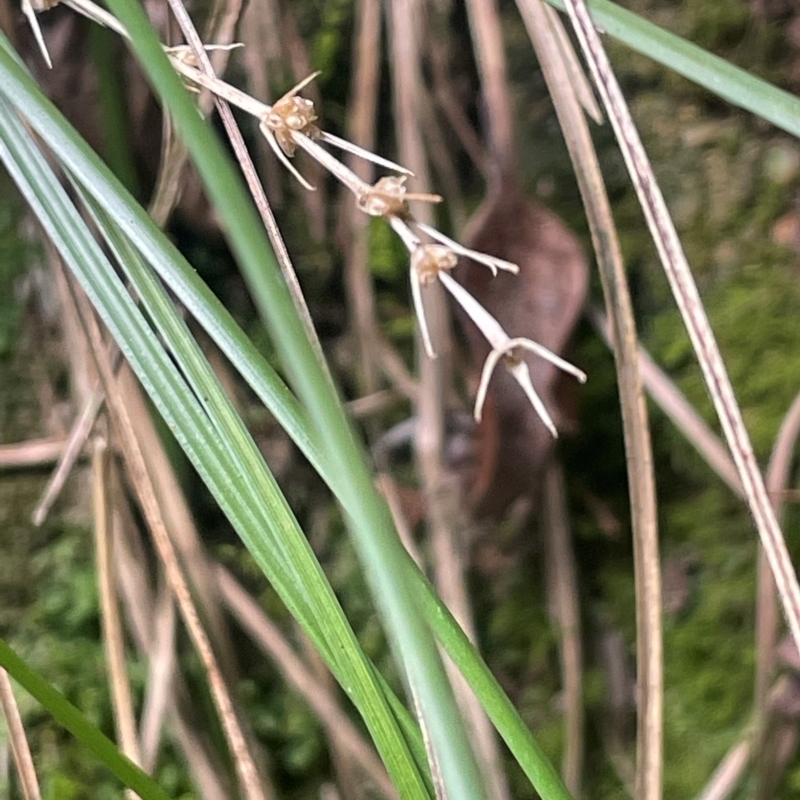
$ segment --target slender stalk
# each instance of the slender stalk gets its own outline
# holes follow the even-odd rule
[[[451,536],[452,515],[447,513],[452,503],[454,486],[445,486],[441,459],[444,431],[444,392],[449,385],[450,371],[449,351],[450,343],[449,318],[442,289],[436,283],[422,293],[412,271],[411,279],[417,305],[420,333],[417,339],[417,360],[419,371],[419,390],[416,400],[415,451],[427,504],[427,528],[429,537],[433,540]],[[409,167],[423,188],[429,187],[429,171],[416,110],[416,101],[421,83],[421,69],[418,36],[419,15],[422,10],[418,0],[392,0],[386,5],[389,19],[395,125],[401,161]],[[427,722],[416,697],[438,799],[448,800],[448,788],[441,779],[441,769],[426,731]],[[433,221],[430,207],[418,202],[414,208],[415,215],[424,223]],[[463,689],[447,672],[460,710],[464,707]],[[436,359],[431,357],[431,338],[435,341],[441,357]],[[477,775],[478,787],[482,790],[485,784],[482,775]],[[456,796],[449,796],[449,800],[457,800]]]
[[[375,300],[368,264],[369,251],[368,232],[369,220],[351,200],[349,193],[343,192],[342,204],[348,204],[341,218],[350,224],[343,225],[343,236],[347,240],[346,254],[345,283],[350,311],[354,320],[354,330],[360,365],[360,378],[365,392],[374,392],[377,387],[377,370]],[[358,21],[353,58],[353,69],[348,119],[348,139],[366,150],[373,150],[375,145],[377,107],[381,53],[380,32],[381,12],[379,0],[359,0],[355,7]],[[351,155],[347,160],[348,166],[367,183],[373,183],[374,166]]]
[[[240,130],[227,103],[215,94],[215,103],[247,184],[248,189],[255,203],[274,250],[280,268],[306,336],[323,372],[330,381],[327,364],[303,294],[286,247],[255,167]],[[214,68],[190,17],[181,0],[167,0],[200,66],[201,71],[211,78],[215,77]]]
[[[109,487],[108,444],[103,434],[97,433],[93,438],[92,464],[93,468],[93,507],[96,556],[103,638],[109,677],[117,736],[121,749],[134,763],[141,764],[132,695],[127,673],[123,628],[118,606],[114,578],[112,543],[112,518]]]
[[[580,797],[583,780],[585,716],[583,705],[583,662],[577,570],[569,521],[564,474],[561,465],[553,461],[548,468],[545,478],[543,518],[545,529],[545,553],[548,583],[552,587],[547,591],[553,606],[552,616],[558,631],[564,701],[564,743],[562,761],[562,776],[567,787],[576,797]]]
[[[731,747],[715,771],[708,783],[695,800],[725,800],[732,795],[740,781],[752,754],[752,736],[748,736]]]
[[[67,445],[67,440],[59,436],[36,439],[31,439],[17,443],[0,445],[0,471],[32,468],[36,468],[46,465],[51,465],[60,459]]]
[[[0,668],[0,703],[6,723],[12,754],[17,771],[24,800],[41,800],[41,794],[35,768],[19,710],[8,673],[5,669]]]
[[[639,800],[658,800],[661,796],[663,764],[663,649],[661,627],[661,592],[655,488],[649,426],[638,363],[636,327],[619,242],[602,176],[584,115],[570,83],[569,71],[556,45],[558,39],[545,33],[553,21],[538,0],[518,0],[529,34],[537,49],[576,173],[581,194],[587,212],[606,302],[606,311],[611,321],[613,347],[620,391],[633,531],[637,614],[638,731],[637,743],[636,796]]]
[[[101,388],[95,388],[85,403],[83,408],[75,421],[57,464],[32,514],[31,518],[34,525],[39,526],[44,522],[51,507],[58,497],[75,464],[80,457],[103,401],[104,397]]]
[[[735,465],[724,443],[705,421],[667,374],[657,365],[647,350],[640,345],[638,349],[639,368],[644,386],[651,398],[679,430],[717,476],[721,478],[737,496],[744,498],[743,488]],[[607,318],[603,312],[593,308],[588,311],[591,322],[609,347],[613,347],[610,336],[610,329]]]

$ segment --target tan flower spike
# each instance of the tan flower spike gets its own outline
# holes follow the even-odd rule
[[[195,87],[203,87],[257,118],[262,132],[276,156],[304,187],[313,189],[289,161],[300,147],[345,185],[354,195],[359,208],[370,216],[386,218],[409,252],[412,296],[424,348],[430,359],[436,356],[425,316],[422,295],[423,290],[438,280],[473,321],[492,346],[483,368],[477,393],[474,415],[480,421],[491,375],[501,360],[525,393],[536,412],[555,437],[557,432],[551,417],[533,386],[524,356],[526,351],[538,355],[583,382],[587,378],[583,372],[542,346],[528,339],[510,337],[494,317],[449,274],[462,256],[484,265],[495,275],[500,269],[517,274],[518,265],[464,247],[432,227],[415,221],[408,204],[409,200],[438,203],[443,199],[435,194],[409,193],[405,184],[410,170],[321,130],[317,124],[318,118],[312,101],[299,96],[299,92],[320,73],[316,72],[299,82],[270,107],[215,76],[207,75],[197,68],[195,59],[186,46],[165,49],[175,69]],[[324,143],[367,159],[398,174],[381,178],[373,185],[368,184],[319,144]],[[90,0],[60,0],[79,12],[127,37],[127,31],[113,16]],[[57,4],[59,0],[22,0],[22,10],[28,18],[45,59],[50,61],[34,14]],[[435,241],[423,243],[418,233]],[[226,45],[225,50],[239,45]],[[212,44],[205,49],[217,49]]]

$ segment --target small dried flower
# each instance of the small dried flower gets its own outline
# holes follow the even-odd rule
[[[439,276],[442,271],[450,271],[456,266],[458,259],[455,253],[449,248],[440,244],[419,244],[411,254],[411,267],[417,276],[422,286],[430,285]]]
[[[371,216],[381,217],[386,216],[395,216],[406,220],[409,216],[409,210],[406,198],[406,189],[404,185],[407,176],[391,176],[379,179],[375,184],[357,198],[358,207]]]
[[[382,177],[372,186],[356,198],[359,208],[369,215],[379,217],[389,217],[393,216],[405,221],[412,221],[412,217],[408,205],[409,200],[437,203],[442,201],[442,197],[434,194],[420,193],[409,193],[405,187],[406,175]]]
[[[459,255],[470,259],[487,267],[492,271],[493,275],[497,275],[498,270],[502,270],[517,274],[520,268],[514,263],[467,248],[428,225],[415,221],[415,226],[421,230],[432,238],[445,245]]]
[[[280,146],[288,156],[293,156],[296,150],[293,134],[300,133],[316,138],[320,133],[319,128],[314,124],[318,118],[314,112],[314,101],[299,97],[288,97],[278,101],[264,120],[264,124],[272,130]]]
[[[402,237],[408,246],[416,239],[416,244],[411,248],[411,285],[413,302],[420,330],[420,335],[427,355],[434,359],[436,355],[432,342],[427,324],[422,296],[422,287],[430,285],[443,273],[453,269],[457,263],[457,256],[447,247],[437,244],[421,244],[409,230],[410,237]],[[397,225],[402,223],[395,217],[396,222],[393,226],[397,231]]]
[[[296,150],[295,134],[301,134],[317,139],[321,133],[315,123],[318,118],[315,112],[313,101],[297,96],[298,92],[317,76],[320,72],[316,72],[306,78],[290,90],[275,103],[261,121],[261,127],[271,131],[280,147],[287,156],[292,157]]]

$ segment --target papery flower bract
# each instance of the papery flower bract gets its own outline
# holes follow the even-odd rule
[[[54,6],[58,1],[51,3],[44,3],[37,0],[22,0],[21,5],[21,9],[29,24],[33,33],[38,47],[48,68],[52,69],[52,62],[43,37],[36,15],[37,12],[45,11]]]
[[[442,197],[438,195],[425,193],[409,193],[405,187],[406,175],[384,177],[380,179],[366,191],[360,194],[357,198],[358,207],[369,215],[379,217],[396,217],[405,221],[413,221],[408,204],[409,200],[437,203],[442,202]]]
[[[321,72],[317,71],[308,76],[278,99],[261,121],[262,130],[265,126],[272,132],[278,144],[287,156],[293,156],[296,149],[294,134],[299,133],[314,138],[318,138],[321,132],[315,123],[318,118],[316,114],[313,101],[297,96],[298,92],[318,76]]]
[[[410,213],[406,198],[406,189],[404,185],[407,176],[391,176],[381,178],[365,192],[357,197],[357,204],[359,208],[369,215],[377,217],[396,216],[402,219],[407,219]]]
[[[411,281],[412,297],[420,328],[420,333],[426,353],[431,360],[436,357],[426,319],[421,291],[423,287],[430,285],[443,273],[455,268],[458,260],[456,255],[449,248],[439,244],[424,244],[418,243],[411,252],[410,264],[411,268]]]
[[[467,248],[446,236],[434,228],[423,223],[415,221],[414,225],[432,238],[447,246],[459,255],[463,256],[486,266],[492,271],[493,275],[497,275],[497,270],[502,270],[517,274],[520,268],[514,263]]]
[[[382,157],[355,144],[329,133],[325,131],[321,131],[319,139],[332,146],[358,156],[373,163],[401,174],[413,177],[413,172],[391,160]]]
[[[449,248],[440,244],[419,244],[411,254],[411,267],[422,285],[426,286],[433,282],[443,271],[450,271],[456,266],[458,259],[455,253]]]
[[[177,45],[163,48],[170,60],[176,60],[181,63],[191,67],[195,69],[199,69],[199,61],[195,52],[189,45]],[[223,51],[228,52],[245,46],[241,41],[224,45],[216,44],[203,45],[206,52]]]
[[[529,369],[521,355],[524,350],[537,354],[557,367],[573,375],[582,383],[586,381],[586,374],[576,367],[558,356],[543,346],[529,339],[509,337],[500,324],[477,300],[450,276],[445,273],[439,273],[439,279],[487,339],[492,348],[484,364],[476,397],[474,415],[476,422],[480,422],[490,379],[498,362],[503,359],[510,373],[521,387],[538,415],[554,437],[557,437],[557,430],[544,404],[532,385]]]

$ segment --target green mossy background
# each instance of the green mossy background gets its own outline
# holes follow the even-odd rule
[[[800,262],[796,253],[775,239],[775,223],[793,210],[800,183],[800,144],[617,44],[609,43],[610,53],[684,242],[761,464],[765,466],[783,416],[800,388]],[[694,797],[751,720],[756,536],[744,506],[710,471],[658,410],[651,406],[663,559],[687,566],[685,597],[677,610],[665,616],[666,726],[664,798]],[[573,359],[591,376],[580,394],[580,430],[560,444],[568,475],[586,645],[587,766],[585,800],[619,800],[628,796],[609,761],[602,724],[606,712],[606,677],[596,644],[603,629],[622,633],[633,669],[635,627],[624,457],[612,359],[585,322],[576,331]],[[28,520],[47,473],[0,474],[0,632],[107,733],[113,731],[99,635],[91,533],[72,510],[80,504],[80,473],[45,529],[35,531]],[[541,558],[534,529],[503,545],[517,554],[499,576],[475,575],[472,583],[482,646],[487,659],[548,754],[558,764],[562,747],[557,640],[547,614]],[[4,184],[0,190],[0,426],[3,443],[46,433],[35,388],[45,376],[58,385],[57,366],[33,358],[40,320],[22,272],[37,259],[36,249],[17,234],[23,212]],[[696,362],[609,130],[600,128],[595,135],[622,239],[643,342],[714,428],[718,429]],[[241,688],[253,726],[269,753],[280,797],[316,798],[331,766],[320,727],[301,700],[285,691],[273,668],[244,641],[240,643],[247,676]],[[568,220],[591,249],[574,179],[527,39],[511,3],[503,5],[511,76],[518,108],[520,157],[531,192]],[[627,6],[749,70],[792,91],[791,50],[779,25],[755,18],[744,0],[635,0]],[[312,540],[368,653],[384,668],[389,668],[385,643],[336,510],[320,508],[322,494],[312,480],[310,488],[292,488],[301,522],[322,534]],[[344,121],[353,20],[351,0],[297,3],[298,25],[310,44],[314,68],[324,69],[324,119],[334,130]],[[118,797],[118,786],[29,701],[22,700],[47,798]],[[299,253],[297,269],[311,283],[309,301],[324,331],[333,338],[344,326],[338,255],[311,246],[298,208],[281,212],[290,248]],[[414,321],[408,311],[404,255],[379,220],[370,230],[371,268],[377,282],[380,323],[398,347],[410,354]],[[284,610],[222,524],[205,531],[216,555],[246,577],[264,604],[294,636]],[[157,774],[172,797],[191,796],[179,759],[167,747]],[[229,291],[235,306],[243,296],[223,256],[199,256],[223,296]],[[621,526],[617,534],[603,532],[586,499],[598,497]],[[789,546],[800,557],[799,514],[790,506],[784,523]],[[793,762],[776,797],[794,797],[800,784],[800,763]],[[535,797],[523,774],[509,767],[514,798]],[[130,671],[136,692],[142,689],[145,668],[132,657]],[[189,658],[188,680],[201,687],[199,671]],[[455,12],[464,46],[469,46],[462,12]],[[752,784],[745,780],[735,798],[752,797]],[[475,185],[467,205],[479,203],[481,188]],[[250,304],[241,301],[236,312],[246,321]],[[602,300],[596,276],[591,298]]]

